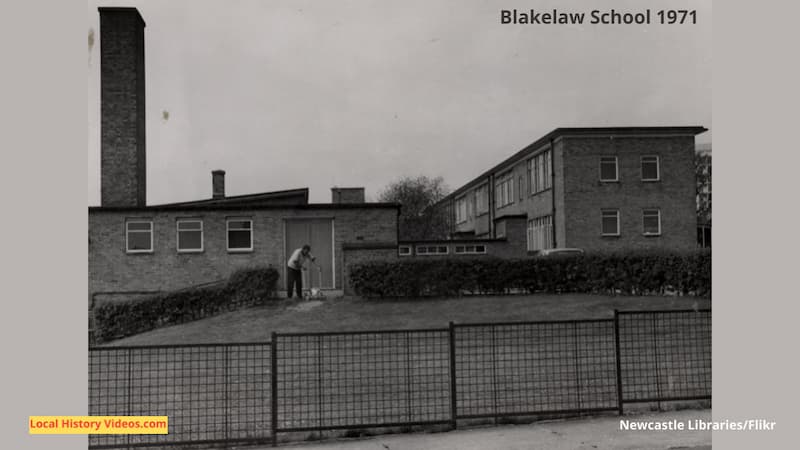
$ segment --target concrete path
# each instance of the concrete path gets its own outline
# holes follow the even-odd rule
[[[309,444],[285,444],[284,448],[303,450],[463,450],[479,450],[496,449],[511,450],[550,449],[555,450],[630,449],[673,450],[683,449],[702,450],[711,449],[711,431],[620,431],[620,417],[601,417],[537,423],[525,425],[516,425],[460,430],[450,432],[386,435],[354,440],[343,440]],[[669,412],[623,416],[624,419],[656,421],[660,422],[674,420],[686,423],[696,420],[711,421],[711,410],[685,410]]]

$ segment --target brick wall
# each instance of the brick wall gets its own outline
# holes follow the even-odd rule
[[[176,289],[226,278],[238,268],[259,265],[271,265],[281,271],[280,287],[285,281],[284,219],[300,217],[333,218],[334,222],[336,289],[343,287],[343,243],[362,243],[376,242],[397,244],[397,209],[372,207],[338,209],[322,208],[250,209],[233,210],[189,209],[184,211],[172,210],[133,210],[126,212],[90,208],[89,219],[89,292],[167,290]],[[153,253],[126,254],[125,221],[133,218],[153,219]],[[180,218],[203,218],[204,248],[203,253],[177,253],[176,248],[176,221]],[[228,253],[226,239],[226,221],[227,217],[247,217],[253,220],[253,251],[245,253]]]
[[[559,246],[583,248],[588,251],[632,249],[659,249],[688,250],[696,247],[696,230],[694,164],[694,138],[690,136],[652,137],[567,137],[563,139],[564,220],[565,232],[565,240]],[[601,237],[601,212],[603,208],[620,210],[620,237]],[[660,208],[662,235],[655,237],[643,236],[642,211],[646,208]],[[641,155],[658,155],[660,162],[661,181],[647,182],[641,180]],[[599,160],[600,156],[617,156],[619,182],[604,183],[599,181]]]

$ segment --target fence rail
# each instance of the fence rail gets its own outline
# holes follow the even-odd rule
[[[455,427],[463,419],[618,411],[627,403],[703,399],[711,399],[711,310],[683,311],[615,311],[613,319],[497,323],[453,324],[440,329],[274,334],[270,343],[253,343],[90,348],[89,355],[89,412],[93,415],[168,415],[169,435],[90,435],[89,448],[180,446],[219,443],[277,443],[278,433],[324,430],[445,424]]]

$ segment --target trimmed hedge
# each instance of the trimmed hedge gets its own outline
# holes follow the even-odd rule
[[[450,297],[468,294],[506,294],[516,292],[532,293],[537,292],[556,293],[571,292],[622,295],[662,295],[670,293],[711,297],[711,254],[708,249],[689,253],[624,253],[532,258],[511,260],[494,258],[438,258],[429,260],[383,261],[355,264],[349,267],[349,282],[356,293],[366,298],[411,297]]]
[[[258,267],[239,270],[233,273],[223,284],[175,291],[127,301],[109,302],[97,306],[94,310],[94,337],[96,344],[136,334],[164,326],[182,323],[209,317],[226,311],[230,311],[261,303],[265,299],[274,296],[279,274],[274,268]]]

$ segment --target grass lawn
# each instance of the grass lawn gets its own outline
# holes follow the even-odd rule
[[[294,300],[275,300],[264,306],[254,307],[184,324],[154,330],[112,342],[106,345],[141,345],[258,342],[268,342],[272,332],[301,332],[346,331],[424,328],[444,328],[451,321],[459,323],[611,318],[615,309],[626,310],[675,309],[710,308],[710,300],[690,297],[637,297],[576,294],[550,295],[524,295],[412,300],[368,300],[352,297],[313,302]]]

